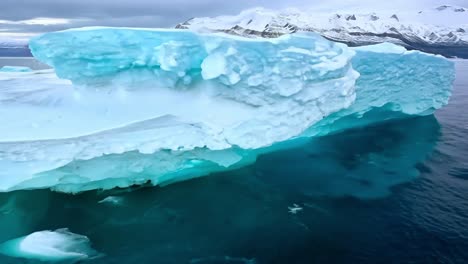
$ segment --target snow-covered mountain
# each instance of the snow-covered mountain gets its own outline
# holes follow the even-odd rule
[[[438,7],[422,10],[391,12],[381,10],[373,12],[360,12],[359,10],[329,13],[291,9],[277,11],[260,8],[248,9],[235,16],[226,16],[193,18],[176,26],[177,28],[190,29],[200,31],[218,31],[250,37],[276,37],[280,35],[303,31],[317,32],[326,38],[336,41],[343,42],[353,46],[384,42],[396,43],[412,49],[418,49],[429,52],[442,54],[448,56],[455,56],[468,58],[468,8],[443,5]]]

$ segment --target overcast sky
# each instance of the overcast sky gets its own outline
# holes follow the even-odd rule
[[[217,0],[1,0],[0,7],[0,41],[8,39],[26,39],[33,35],[38,33],[74,27],[97,25],[106,26],[153,27],[171,27],[192,17],[221,15],[228,14],[236,14],[244,9],[259,6],[275,9],[281,9],[289,7],[306,8],[313,8],[332,11],[336,9],[357,8],[390,8],[402,10],[427,6],[432,7],[436,5],[449,4],[468,7],[468,0],[361,0]]]

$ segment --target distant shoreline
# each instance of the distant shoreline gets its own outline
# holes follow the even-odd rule
[[[0,68],[4,66],[19,66],[28,67],[34,70],[39,70],[48,69],[52,67],[40,62],[33,57],[31,56],[19,56],[15,57],[9,56],[1,56],[0,54]]]
[[[0,57],[32,57],[31,51],[27,48],[22,48],[24,47],[18,48],[12,48],[0,47]]]

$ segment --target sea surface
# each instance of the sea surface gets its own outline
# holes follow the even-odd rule
[[[468,263],[468,60],[456,60],[457,75],[450,103],[434,115],[390,122],[313,139],[304,146],[260,156],[255,164],[238,170],[203,177],[163,187],[140,187],[108,191],[92,191],[76,195],[71,195],[42,190],[0,193],[0,243],[38,231],[66,228],[75,233],[85,235],[91,240],[92,247],[104,256],[85,263],[198,263],[202,264],[225,263]],[[0,65],[19,65],[43,68],[31,59],[10,59],[0,59]],[[37,262],[0,256],[0,264]]]

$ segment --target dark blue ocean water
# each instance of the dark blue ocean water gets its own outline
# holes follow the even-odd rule
[[[0,194],[0,242],[42,230],[53,230],[65,227],[76,233],[88,236],[96,250],[105,255],[88,263],[356,263],[468,263],[468,61],[456,61],[457,75],[454,92],[449,105],[430,116],[390,122],[310,140],[306,145],[261,156],[255,164],[235,171],[212,175],[164,187],[143,187],[102,192],[94,191],[76,195],[56,193],[47,190],[27,191]],[[120,197],[123,203],[119,206],[97,202],[110,195]],[[0,256],[0,263],[36,263],[29,261]],[[303,208],[293,213],[288,209],[294,207]]]

